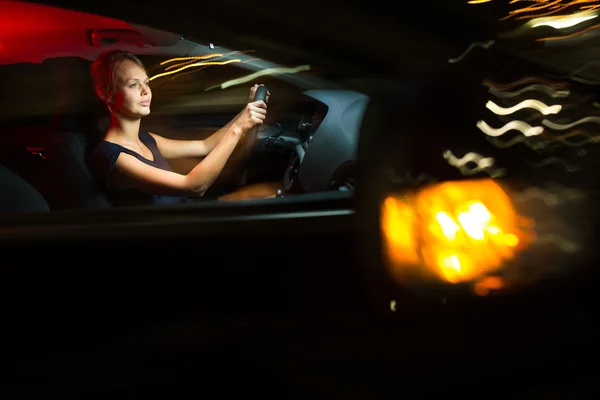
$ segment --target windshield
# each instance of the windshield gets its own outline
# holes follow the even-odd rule
[[[26,2],[0,0],[0,88],[3,93],[10,93],[10,99],[0,112],[0,124],[31,122],[47,119],[66,110],[70,112],[83,111],[100,104],[93,91],[89,73],[90,63],[101,52],[114,49],[131,51],[143,60],[148,70],[153,90],[158,93],[155,114],[169,113],[174,114],[188,112],[190,107],[207,112],[228,112],[230,107],[239,107],[250,82],[258,80],[270,85],[280,100],[308,89],[343,89],[343,81],[353,76],[331,71],[303,56],[293,61],[287,60],[283,63],[278,60],[266,59],[254,48],[232,49],[201,40],[196,41],[175,32],[169,32],[134,23],[73,10]],[[45,96],[29,96],[32,91],[42,92]],[[76,22],[65,26],[65,20]]]

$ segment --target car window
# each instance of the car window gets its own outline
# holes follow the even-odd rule
[[[308,60],[292,65],[262,58],[258,49],[229,49],[216,44],[195,42],[175,33],[161,31],[145,26],[60,8],[24,2],[3,2],[4,19],[25,11],[32,16],[54,15],[36,30],[18,30],[9,38],[7,28],[0,30],[4,53],[0,63],[0,83],[5,105],[0,108],[0,163],[35,188],[48,202],[50,211],[98,209],[106,206],[105,193],[100,193],[102,200],[94,200],[98,193],[106,189],[87,168],[89,136],[99,139],[107,116],[107,110],[94,93],[89,68],[95,56],[105,50],[120,49],[131,51],[142,60],[147,69],[153,93],[152,113],[142,121],[147,131],[173,139],[206,139],[235,116],[247,102],[251,85],[265,84],[271,93],[268,118],[250,147],[233,155],[214,185],[225,194],[245,187],[262,193],[255,196],[248,193],[238,199],[277,198],[316,193],[353,192],[356,151],[361,122],[370,97],[358,90],[352,90],[345,84],[351,75],[332,71]],[[167,160],[175,172],[187,174],[202,158]],[[78,19],[77,23],[64,29],[58,21],[62,18]],[[11,189],[3,188],[2,196],[8,199]],[[16,38],[22,34],[22,45]]]

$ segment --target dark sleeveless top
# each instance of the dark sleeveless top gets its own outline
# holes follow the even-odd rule
[[[111,188],[110,183],[110,175],[114,167],[120,153],[125,153],[133,156],[148,165],[168,171],[172,171],[172,169],[166,160],[159,151],[156,141],[147,131],[140,129],[139,134],[140,140],[149,148],[153,155],[154,161],[149,160],[139,154],[120,145],[106,141],[102,141],[95,146],[90,155],[90,162],[92,170],[101,181],[106,185],[109,199],[115,206],[167,205],[172,204],[177,204],[185,201],[185,197],[169,196],[165,196],[145,193],[140,191],[131,189],[125,190]]]

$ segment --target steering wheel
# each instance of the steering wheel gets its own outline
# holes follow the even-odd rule
[[[257,101],[259,100],[266,101],[266,97],[268,92],[268,90],[265,85],[260,85],[255,92],[254,100],[252,101]]]
[[[261,100],[266,102],[266,98],[268,91],[265,85],[260,85],[256,90],[254,95],[253,102],[256,101]],[[257,137],[258,131],[258,127],[255,127],[252,131],[249,136],[246,140],[251,141],[248,144],[248,148],[251,150],[254,146]],[[246,162],[251,154],[251,151],[247,151],[244,157],[243,161]]]
[[[257,138],[258,128],[259,127],[255,127],[249,132],[244,140],[244,142],[239,150],[242,150],[243,152],[239,157],[238,162],[242,165],[246,164],[248,161],[252,152],[252,148],[253,148]],[[266,96],[268,91],[265,86],[259,86],[255,92],[252,102],[253,101],[261,100],[266,101]]]

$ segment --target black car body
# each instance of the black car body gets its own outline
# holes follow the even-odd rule
[[[261,56],[287,66],[303,65],[310,58],[324,74],[309,87],[272,80],[272,106],[284,90],[294,100],[274,109],[276,134],[265,134],[263,146],[273,145],[268,167],[255,169],[303,183],[276,199],[229,203],[205,202],[162,208],[33,210],[3,213],[0,228],[3,267],[2,303],[7,336],[5,353],[16,376],[4,387],[9,397],[61,395],[147,397],[158,393],[171,396],[204,395],[212,397],[257,394],[273,397],[312,398],[316,397],[395,398],[401,395],[476,395],[490,397],[584,397],[596,391],[590,354],[597,337],[597,314],[592,304],[597,276],[594,158],[580,156],[572,146],[550,149],[578,162],[579,176],[568,169],[541,169],[531,165],[553,156],[529,146],[500,147],[483,135],[480,120],[494,127],[511,121],[490,113],[491,82],[511,82],[533,76],[569,84],[576,105],[556,100],[576,118],[593,106],[593,76],[565,77],[571,68],[586,61],[582,50],[572,63],[555,64],[548,49],[538,49],[536,39],[505,40],[501,34],[520,25],[499,19],[516,6],[434,2],[397,14],[375,3],[367,7],[349,4],[305,2],[298,4],[219,2],[196,14],[183,7],[150,1],[142,5],[127,1],[110,10],[99,1],[51,3],[191,37],[207,48],[257,49]],[[535,222],[535,235],[525,248],[492,272],[512,284],[481,293],[470,279],[453,284],[419,264],[415,274],[395,276],[387,243],[385,200],[389,198],[410,203],[431,188],[447,187],[477,195],[481,180],[492,202],[505,195],[517,211]],[[53,192],[37,171],[55,171],[41,166],[52,144],[33,141],[19,152],[31,159],[14,161],[19,174],[43,195]],[[202,115],[181,106],[182,112],[159,121],[167,127],[221,124],[235,107]],[[471,152],[495,161],[474,172],[455,161]],[[426,223],[422,215],[403,232],[410,236]],[[22,129],[16,138],[36,137],[37,129]],[[531,126],[543,120],[530,112],[523,117]],[[506,97],[493,100],[507,108],[515,105]],[[533,188],[533,198],[517,196]]]

